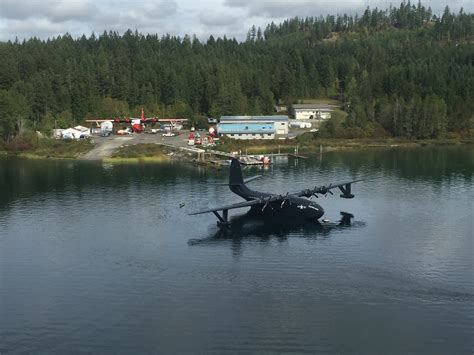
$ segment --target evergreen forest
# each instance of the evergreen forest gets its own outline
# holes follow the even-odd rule
[[[401,137],[411,139],[438,138],[453,134],[459,135],[472,134],[474,126],[474,15],[460,11],[454,14],[447,6],[442,14],[435,14],[420,3],[403,2],[398,6],[383,10],[367,8],[365,12],[356,16],[340,15],[322,17],[292,18],[280,23],[270,23],[264,28],[251,27],[245,41],[210,36],[205,42],[195,37],[147,34],[129,30],[124,33],[107,32],[74,38],[68,34],[45,40],[34,38],[18,41],[0,42],[0,138],[9,140],[28,131],[63,128],[88,118],[138,117],[142,106],[147,116],[184,117],[198,123],[211,116],[274,113],[276,103],[286,105],[308,99],[337,99],[344,114],[336,114],[324,127],[322,133],[329,137]]]

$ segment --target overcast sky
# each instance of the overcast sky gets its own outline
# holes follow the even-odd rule
[[[195,34],[201,39],[206,39],[209,35],[235,37],[240,40],[244,38],[252,24],[263,27],[272,21],[279,22],[286,18],[296,16],[314,16],[343,13],[351,14],[362,13],[366,7],[384,9],[389,7],[391,2],[381,0],[263,0],[140,0],[0,0],[0,40],[14,40],[17,36],[20,40],[34,36],[44,39],[67,32],[76,37],[84,34],[88,36],[93,32],[100,34],[105,30],[114,30],[122,33],[129,28],[144,33],[157,33],[161,35],[168,33],[181,36]],[[474,0],[449,0],[451,10],[457,12],[462,6],[466,12],[472,12],[474,8]],[[422,3],[432,8],[435,13],[441,13],[448,2],[448,0],[436,0]],[[397,7],[401,1],[392,2]]]

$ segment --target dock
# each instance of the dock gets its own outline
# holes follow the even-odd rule
[[[308,159],[308,157],[297,154],[289,153],[287,155],[294,158],[301,159]]]
[[[229,165],[230,158],[238,158],[243,165],[252,166],[261,166],[266,165],[261,159],[261,155],[243,154],[239,151],[240,155],[236,152],[231,153],[203,146],[191,146],[187,145],[187,140],[180,137],[174,137],[165,139],[154,135],[128,135],[130,136],[94,137],[96,145],[91,151],[81,157],[81,159],[88,160],[101,160],[111,156],[116,149],[124,145],[147,144],[157,144],[171,149],[176,152],[180,152],[190,157],[190,159],[199,163],[206,163],[205,165],[221,168]],[[262,155],[270,158],[270,163],[274,163],[274,158],[283,157],[290,157],[300,159],[308,159],[307,157],[299,154],[299,147],[295,146],[294,153],[282,153],[279,146],[278,152],[268,152]]]
[[[263,160],[252,156],[242,156],[239,158],[239,162],[244,165],[266,165]]]

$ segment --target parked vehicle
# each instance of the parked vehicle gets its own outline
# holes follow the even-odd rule
[[[122,129],[118,130],[116,134],[119,135],[128,135],[132,134],[131,130],[128,128],[124,129]]]
[[[145,133],[154,134],[156,134],[161,131],[160,129],[156,128],[153,128],[146,130]]]
[[[177,136],[180,134],[176,132],[167,132],[165,133],[161,136],[166,137],[172,137]]]

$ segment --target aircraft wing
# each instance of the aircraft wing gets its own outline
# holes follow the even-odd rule
[[[341,197],[346,198],[352,198],[355,196],[351,194],[351,184],[361,181],[363,180],[361,179],[351,181],[333,184],[318,186],[314,187],[313,189],[309,189],[303,190],[292,195],[303,197],[310,197],[316,194],[325,194],[329,193],[332,194],[331,190],[335,188],[339,188],[342,193]]]
[[[246,201],[229,205],[198,211],[197,212],[189,213],[189,215],[196,215],[205,213],[214,212],[232,209],[248,207],[259,204],[266,203],[266,200],[256,199],[254,200]]]

